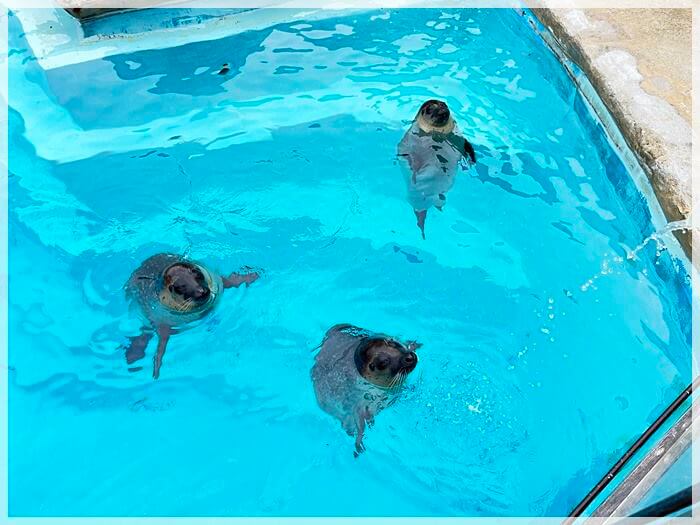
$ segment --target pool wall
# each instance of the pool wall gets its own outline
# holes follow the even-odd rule
[[[619,128],[614,114],[610,111],[586,72],[568,56],[553,33],[537,17],[534,9],[516,9],[519,13],[558,58],[577,88],[573,109],[583,121],[587,121],[590,126],[600,128],[602,132],[597,135],[601,141],[597,146],[600,151],[605,151],[605,141],[612,145],[614,154],[608,155],[606,162],[606,175],[623,205],[628,211],[642,235],[648,238],[656,232],[662,231],[668,220],[668,214],[659,195],[659,189],[654,186],[637,154],[631,147],[623,129]],[[687,315],[678,320],[689,343],[692,335],[692,310],[693,294],[691,284],[692,267],[690,263],[691,233],[677,235],[677,241],[669,234],[663,240],[665,250],[657,260],[655,268],[660,278],[668,282],[678,304],[687,305]],[[657,250],[656,243],[651,243],[645,249],[651,252]],[[674,356],[674,360],[681,366],[682,356]]]
[[[520,12],[556,55],[578,88],[575,109],[582,119],[587,114],[601,126],[620,159],[608,159],[607,176],[643,233],[652,225],[658,232],[666,222],[688,219],[692,225],[691,161],[692,131],[690,127],[690,31],[691,11],[679,9],[663,10],[635,9],[630,24],[634,26],[645,20],[653,27],[648,31],[653,35],[658,33],[662,42],[657,53],[650,51],[658,42],[650,40],[633,41],[631,51],[614,49],[621,37],[607,20],[625,25],[624,14],[630,10],[594,9],[596,21],[586,19],[586,10],[550,9],[520,10]],[[667,475],[657,476],[652,480],[633,473],[643,470],[643,463],[659,453],[661,432],[657,432],[646,447],[635,455],[630,462],[588,508],[597,517],[610,515],[614,492],[624,492],[637,494],[624,500],[627,506],[640,500],[639,494],[647,494],[647,498],[666,494],[659,481],[668,484]],[[690,342],[691,336],[693,295],[690,283],[694,269],[691,263],[693,229],[675,233],[680,245],[668,243],[673,256],[657,261],[657,271],[662,278],[675,283],[676,299],[688,305],[688,315],[678,320]],[[659,66],[669,45],[677,46],[683,66],[671,73],[673,89],[665,98],[658,93],[649,94],[642,90],[649,85],[649,76],[658,83],[667,66]],[[683,463],[675,456],[669,460],[676,468],[673,476],[688,477],[691,469],[690,458],[685,454]],[[612,54],[618,62],[610,69],[600,67],[593,52]],[[636,68],[635,46],[641,49],[640,56],[649,62],[642,76]],[[622,516],[631,510],[621,505],[613,515]],[[670,421],[679,426],[681,410]],[[679,449],[689,453],[689,441]],[[614,168],[617,162],[624,164],[626,169]],[[579,98],[585,101],[582,110]],[[648,113],[658,108],[658,114]]]
[[[532,9],[534,14],[547,28],[568,58],[581,68],[606,107],[625,140],[641,164],[668,220],[675,221],[688,218],[691,212],[692,150],[691,101],[692,11],[687,9],[552,9]],[[678,235],[686,254],[690,255],[691,235],[687,233]]]

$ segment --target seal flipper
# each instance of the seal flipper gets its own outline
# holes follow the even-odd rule
[[[158,345],[156,353],[154,359],[153,378],[158,379],[163,356],[165,352],[166,346],[172,332],[171,327],[164,325],[158,327]]]
[[[464,139],[464,151],[474,165],[476,162],[475,152],[472,145],[468,140]]]
[[[129,365],[141,359],[145,356],[145,349],[153,336],[153,332],[146,328],[142,328],[142,333],[137,336],[129,338],[130,342],[125,352],[126,361]]]
[[[414,210],[417,220],[417,224],[420,230],[421,230],[422,237],[425,241],[425,235],[424,226],[427,213],[427,210],[423,210],[419,211],[418,210]]]
[[[356,429],[355,446],[354,457],[358,457],[360,454],[366,450],[363,444],[363,440],[365,427],[365,422],[364,411],[363,411],[356,414],[356,423],[357,427]]]
[[[253,271],[246,273],[239,273],[235,272],[230,274],[227,278],[223,278],[224,289],[234,287],[238,288],[240,285],[245,283],[247,287],[252,283],[256,281],[260,276],[258,272]]]

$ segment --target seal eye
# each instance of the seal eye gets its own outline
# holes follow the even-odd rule
[[[377,360],[376,364],[376,368],[381,371],[385,370],[389,365],[389,361],[387,358],[383,357]]]
[[[169,285],[168,288],[169,292],[174,293],[175,293],[175,287],[173,285]]]

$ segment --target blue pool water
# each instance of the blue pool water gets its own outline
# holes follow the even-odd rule
[[[688,278],[674,259],[652,242],[634,260],[625,257],[653,231],[646,203],[556,58],[515,10],[406,10],[353,12],[308,21],[291,12],[289,22],[171,48],[139,51],[43,70],[34,58],[16,17],[10,17],[10,191],[9,503],[11,516],[75,516],[536,516],[565,514],[690,378],[690,304]],[[355,460],[352,439],[316,405],[310,375],[315,350],[327,328],[342,321],[421,342],[420,361],[397,402],[380,414],[364,440],[368,451]],[[170,340],[159,381],[150,376],[151,345],[142,371],[129,372],[120,346],[139,331],[140,321],[128,308],[122,287],[133,270],[148,256],[165,251],[186,254],[223,273],[251,264],[265,273],[251,288],[226,291],[214,316]],[[477,166],[459,174],[443,212],[429,211],[424,241],[420,237],[395,155],[396,146],[422,101],[433,96],[446,100],[478,156]],[[232,70],[226,75],[215,74],[225,62]]]

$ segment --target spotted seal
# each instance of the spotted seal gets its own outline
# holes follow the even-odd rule
[[[257,272],[248,271],[241,273],[233,273],[226,278],[212,272],[203,265],[174,254],[161,253],[148,258],[133,272],[125,285],[126,298],[137,307],[144,319],[144,326],[140,335],[131,338],[125,352],[127,364],[131,364],[145,356],[145,349],[154,334],[158,334],[158,346],[154,357],[153,378],[158,379],[163,356],[170,336],[204,317],[214,309],[224,289],[239,286],[243,284],[249,285],[260,277]]]
[[[461,163],[466,168],[477,161],[472,144],[461,135],[446,103],[438,100],[431,99],[422,104],[411,125],[398,145],[398,157],[408,185],[408,201],[412,205],[422,236],[425,240],[425,221],[428,209],[434,206],[440,211],[445,204],[447,192],[453,187],[457,169]]]
[[[376,415],[395,399],[407,375],[415,369],[418,359],[415,350],[422,345],[412,341],[405,344],[389,336],[373,333],[350,324],[341,324],[333,327],[327,331],[311,371],[316,398],[320,408],[340,421],[343,428],[348,434],[355,437],[355,456],[364,451],[363,438],[366,424],[371,426]]]

